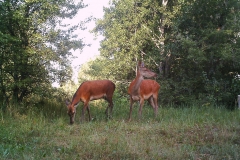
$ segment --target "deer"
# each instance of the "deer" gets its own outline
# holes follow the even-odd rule
[[[73,97],[71,102],[67,101],[66,102],[67,107],[68,111],[67,112],[70,118],[70,124],[73,124],[74,122],[75,117],[76,113],[76,108],[78,104],[80,101],[83,102],[82,114],[81,115],[80,122],[84,122],[85,112],[87,109],[89,121],[91,120],[91,116],[90,112],[89,101],[97,100],[100,99],[104,99],[108,102],[108,106],[105,112],[108,118],[109,118],[109,108],[110,110],[110,115],[112,115],[113,105],[113,101],[112,101],[114,90],[115,92],[115,85],[112,81],[108,80],[93,80],[91,81],[86,81],[81,84],[75,93]]]
[[[144,100],[148,100],[149,104],[153,107],[154,111],[155,117],[157,117],[158,107],[158,94],[160,87],[160,86],[156,81],[149,79],[144,79],[144,77],[149,78],[155,77],[158,75],[147,68],[145,67],[143,62],[139,62],[137,68],[137,73],[135,78],[130,84],[128,89],[128,93],[130,96],[130,108],[129,117],[128,121],[131,121],[132,107],[134,103],[134,102],[139,101],[140,103],[138,116],[140,120],[141,119],[142,113],[142,108],[144,104]]]

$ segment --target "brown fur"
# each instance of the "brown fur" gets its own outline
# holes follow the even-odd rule
[[[74,119],[76,112],[76,106],[80,101],[84,103],[83,110],[82,108],[81,122],[82,120],[83,122],[86,109],[87,109],[89,117],[89,120],[91,120],[90,110],[89,105],[89,101],[100,99],[102,98],[106,100],[109,104],[106,110],[107,117],[108,115],[108,110],[110,107],[110,114],[112,114],[113,103],[112,100],[113,94],[115,90],[115,85],[112,81],[108,80],[94,80],[92,81],[87,81],[82,83],[77,90],[72,99],[72,101],[71,103],[67,103],[68,109],[68,114],[70,117],[70,124],[72,124],[74,123]]]
[[[148,100],[148,101],[153,108],[154,109],[155,117],[157,116],[158,106],[158,92],[160,88],[160,86],[157,82],[153,80],[147,79],[144,80],[144,76],[145,77],[149,78],[157,76],[155,75],[157,74],[149,70],[145,67],[141,65],[138,65],[138,69],[136,78],[131,82],[129,87],[128,89],[128,93],[130,96],[130,106],[129,121],[131,120],[132,108],[133,103],[136,101],[140,101],[139,114],[139,118],[141,118],[142,113],[142,109],[144,102],[144,100]]]

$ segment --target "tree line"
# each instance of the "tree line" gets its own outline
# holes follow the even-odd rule
[[[85,45],[82,41],[82,39],[73,34],[76,29],[83,29],[84,21],[79,21],[79,24],[75,25],[65,24],[61,21],[65,19],[74,17],[79,9],[86,7],[81,0],[78,4],[73,0],[21,0],[2,0],[0,4],[0,81],[1,91],[0,96],[1,104],[5,109],[9,102],[19,103],[34,95],[37,95],[41,97],[48,97],[52,95],[53,89],[51,85],[54,82],[59,82],[60,84],[70,79],[72,70],[70,66],[70,62],[68,58],[71,54],[70,49],[82,49]]]
[[[93,33],[102,35],[106,38],[101,41],[100,56],[81,67],[79,74],[79,83],[85,80],[96,79],[112,79],[116,84],[119,92],[122,96],[126,96],[126,91],[130,81],[135,77],[135,68],[137,60],[143,59],[148,68],[159,74],[156,80],[161,86],[159,96],[160,104],[172,103],[178,105],[195,102],[199,102],[203,105],[208,105],[209,103],[225,105],[230,108],[234,107],[236,97],[240,92],[239,72],[240,68],[240,43],[239,39],[240,33],[240,0],[164,0],[160,1],[154,0],[113,0],[109,2],[109,7],[104,8],[104,17],[97,20]],[[51,83],[56,82],[66,86],[71,77],[71,70],[69,58],[71,49],[82,49],[85,45],[80,37],[74,34],[75,29],[84,29],[84,23],[91,19],[79,21],[79,25],[63,25],[62,20],[66,18],[73,18],[79,10],[87,6],[81,1],[75,4],[73,0],[48,1],[42,0],[1,0],[0,5],[0,84],[1,89],[0,98],[3,107],[10,102],[21,102],[35,95],[43,97],[50,97],[56,94],[65,95],[61,92],[55,93]]]
[[[126,93],[127,84],[135,77],[135,65],[137,59],[143,59],[148,67],[159,74],[157,81],[161,86],[159,98],[162,104],[170,103],[178,105],[195,102],[199,102],[203,105],[213,104],[224,105],[230,108],[234,107],[236,98],[240,91],[239,70],[240,72],[240,38],[240,16],[239,12],[240,2],[237,0],[190,0],[186,1],[182,0],[164,0],[160,1],[150,0],[134,1],[136,0],[123,0],[121,1],[113,0],[110,7],[104,9],[105,13],[103,18],[97,21],[96,27],[94,29],[94,33],[103,35],[105,38],[101,43],[101,56],[88,64],[88,68],[81,72],[79,81],[82,81],[82,77],[87,74],[95,77],[110,78],[123,83],[118,85],[122,88],[122,93]]]

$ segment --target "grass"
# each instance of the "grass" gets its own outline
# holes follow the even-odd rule
[[[8,108],[8,112],[4,114],[0,112],[1,117],[0,126],[0,155],[1,159],[31,159],[44,159],[49,160],[64,159],[101,159],[105,160],[116,159],[196,159],[240,159],[240,110],[230,111],[220,107],[191,105],[193,106],[189,107],[175,108],[171,106],[160,107],[158,117],[153,119],[153,109],[147,105],[144,106],[142,120],[137,120],[138,105],[134,106],[133,114],[131,122],[127,122],[129,107],[128,100],[123,98],[115,101],[113,120],[106,120],[104,112],[107,104],[103,101],[93,102],[90,105],[93,121],[80,124],[79,119],[82,105],[78,105],[76,120],[74,125],[69,125],[69,120],[65,106],[56,106],[46,105],[39,107],[34,107],[22,112],[22,107]]]

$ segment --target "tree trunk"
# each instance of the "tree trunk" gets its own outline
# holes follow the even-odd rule
[[[164,48],[164,44],[165,46],[164,42],[165,40],[164,36],[165,32],[164,30],[165,26],[164,24],[165,18],[165,14],[163,13],[161,17],[160,22],[161,25],[159,27],[160,37],[159,35],[160,41],[160,56],[163,56],[165,51]],[[160,74],[164,77],[168,77],[166,76],[168,75],[170,66],[169,65],[169,61],[171,54],[168,54],[165,58],[164,62],[160,62],[159,67],[160,72],[161,70]],[[168,0],[162,0],[162,6],[164,9],[165,10],[168,3]]]

